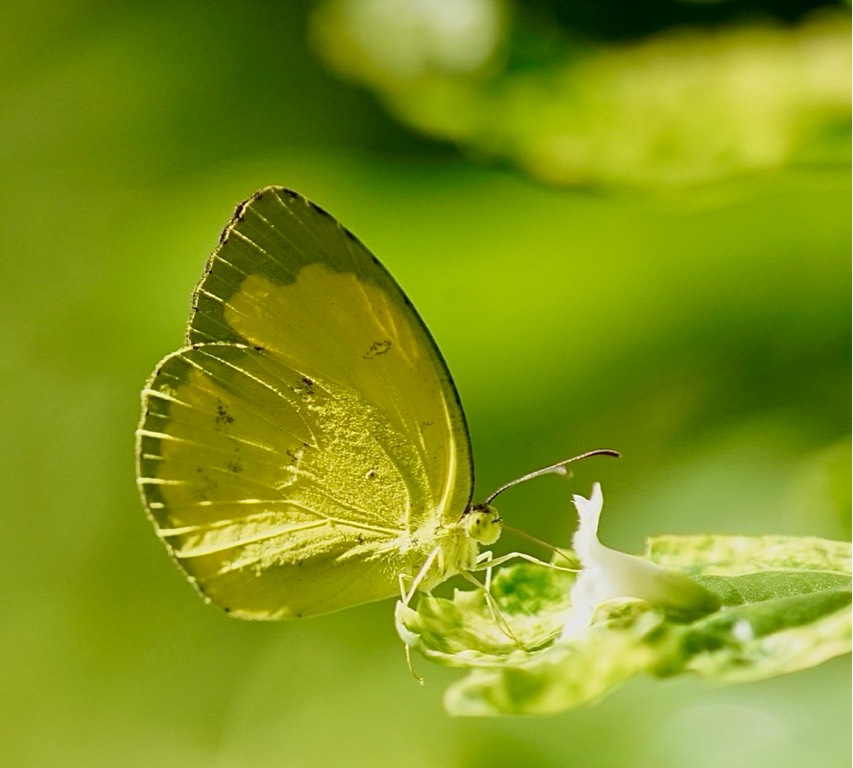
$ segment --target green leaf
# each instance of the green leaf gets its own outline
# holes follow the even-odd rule
[[[560,637],[571,606],[569,596],[576,577],[572,573],[525,563],[498,569],[489,590],[502,618],[496,621],[482,590],[457,591],[451,600],[424,595],[415,609],[398,604],[397,628],[407,644],[435,663],[470,669],[467,676],[449,687],[444,699],[447,710],[456,715],[549,714],[589,703],[628,679],[643,673],[662,678],[689,672],[723,683],[754,681],[814,666],[851,650],[851,544],[814,538],[701,536],[664,536],[650,540],[646,560],[685,574],[720,599],[720,609],[685,622],[675,613],[636,597],[613,598],[597,606],[591,624],[581,632]]]
[[[406,644],[416,649],[429,659],[448,666],[469,667],[501,667],[507,664],[523,663],[554,643],[563,629],[563,616],[570,608],[569,593],[575,575],[562,571],[526,563],[498,570],[491,584],[491,592],[501,616],[509,626],[512,636],[502,629],[488,605],[483,590],[456,590],[452,600],[425,595],[421,597],[415,610],[398,601],[396,612],[397,629]]]

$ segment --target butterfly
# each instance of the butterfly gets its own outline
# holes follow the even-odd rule
[[[137,484],[155,531],[200,595],[235,616],[248,619],[290,619],[329,612],[397,595],[407,600],[458,573],[466,575],[482,564],[479,548],[497,541],[503,525],[491,502],[472,506],[473,466],[466,419],[447,366],[423,321],[389,273],[353,234],[317,205],[284,187],[266,187],[238,206],[194,291],[184,347],[162,359],[142,391],[142,417],[137,433]],[[564,461],[526,477],[563,468]]]

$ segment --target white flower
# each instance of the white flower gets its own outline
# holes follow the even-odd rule
[[[603,504],[603,497],[600,484],[595,482],[590,499],[574,494],[573,501],[579,516],[579,526],[573,537],[573,548],[582,566],[571,592],[572,605],[563,632],[563,637],[576,635],[590,625],[597,605],[615,598],[636,598],[670,612],[701,614],[715,611],[720,606],[717,597],[681,572],[665,568],[646,559],[611,549],[601,544],[598,538],[598,526]]]

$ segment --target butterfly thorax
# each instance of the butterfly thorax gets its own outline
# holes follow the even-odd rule
[[[466,510],[458,521],[449,525],[443,524],[425,527],[411,535],[407,543],[414,560],[420,559],[422,564],[432,557],[432,563],[427,573],[421,576],[421,589],[428,591],[455,574],[472,570],[477,563],[480,545],[491,545],[497,541],[502,531],[501,520],[496,510],[489,505],[473,505]],[[412,572],[409,576],[416,577],[418,572]]]

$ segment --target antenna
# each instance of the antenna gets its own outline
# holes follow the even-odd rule
[[[604,455],[616,457],[621,457],[619,452],[609,449],[596,449],[537,470],[511,481],[500,487],[490,495],[486,499],[482,504],[477,506],[485,506],[490,505],[495,498],[510,488],[537,477],[547,474],[552,474],[567,475],[570,471],[565,467],[570,463],[593,456],[600,455]]]

